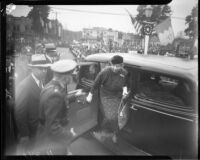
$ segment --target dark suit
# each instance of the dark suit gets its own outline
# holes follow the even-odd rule
[[[6,92],[6,120],[5,135],[6,133],[5,138],[5,151],[6,155],[15,155],[16,153],[17,136],[17,132],[16,121],[14,115],[14,101],[12,97],[10,96],[9,92]]]
[[[66,154],[67,152],[67,143],[68,145],[72,138],[72,135],[68,128],[67,130],[66,128],[68,121],[67,117],[68,107],[69,100],[72,101],[76,98],[74,97],[67,97],[67,90],[60,85],[59,82],[52,80],[45,87],[42,91],[41,94],[40,105],[39,110],[40,124],[38,130],[38,141],[37,146],[39,147],[40,145],[40,152],[44,149],[44,152],[43,152],[39,154],[46,154],[45,148],[50,148],[51,151],[53,155]]]
[[[38,112],[40,95],[41,89],[40,89],[31,75],[30,75],[24,79],[17,87],[16,92],[15,103],[16,101],[15,113],[17,126],[19,131],[19,137],[22,137],[27,136],[31,139],[35,139],[34,138],[36,134],[38,123],[38,118],[39,114]]]

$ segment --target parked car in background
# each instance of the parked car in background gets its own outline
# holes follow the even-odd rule
[[[87,94],[94,82],[96,76],[102,69],[108,65],[111,58],[112,57],[117,54],[123,56],[125,68],[128,72],[128,89],[130,93],[129,97],[125,100],[124,104],[128,106],[128,116],[124,117],[126,124],[119,132],[117,144],[111,145],[112,142],[103,142],[103,144],[116,152],[116,154],[125,155],[151,155],[168,156],[173,158],[182,159],[186,158],[188,159],[197,158],[198,138],[197,132],[198,128],[198,76],[197,72],[198,64],[197,60],[186,61],[186,60],[174,57],[135,54],[117,53],[103,53],[86,56],[86,65],[80,64],[78,72],[78,80],[77,89],[83,89]],[[77,101],[71,104],[70,107],[76,115],[72,117],[82,128],[76,128],[80,134],[79,135],[96,127],[98,130],[98,125],[101,120],[99,118],[99,93],[97,90],[91,103],[89,105],[85,102],[81,103]],[[90,65],[94,67],[95,71],[90,68]],[[72,106],[79,103],[79,107]]]
[[[44,48],[43,44],[39,43],[38,42],[35,46],[35,53],[38,54],[44,54]]]
[[[141,49],[136,52],[139,54],[143,54],[145,52],[143,51],[145,50]]]
[[[176,55],[176,57],[187,58],[189,56],[189,52],[183,51],[179,51]]]
[[[171,52],[166,52],[165,56],[174,57],[175,57],[175,53]]]
[[[45,44],[45,54],[50,57],[53,62],[59,60],[60,59],[60,55],[57,51],[56,49],[56,45],[53,43],[49,43]]]

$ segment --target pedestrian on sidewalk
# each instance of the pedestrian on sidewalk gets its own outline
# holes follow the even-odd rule
[[[22,81],[19,84],[16,88],[15,99],[15,114],[16,122],[18,130],[18,135],[19,143],[17,149],[17,154],[28,154],[32,151],[31,150],[34,145],[36,132],[37,130],[39,114],[38,111],[39,107],[40,93],[43,87],[43,83],[45,78],[46,72],[46,70],[49,65],[44,55],[37,54],[33,55],[32,54],[31,62],[28,67],[31,67],[31,74]]]
[[[61,60],[52,64],[51,69],[53,72],[53,78],[44,88],[41,93],[39,113],[40,113],[40,122],[38,130],[37,147],[36,149],[38,150],[40,155],[65,155],[69,154],[68,147],[73,137],[76,135],[73,128],[69,129],[66,128],[68,124],[68,104],[76,99],[77,96],[81,95],[81,92],[71,96],[67,95],[67,84],[69,84],[71,79],[72,73],[76,66],[76,62],[72,60]]]
[[[103,140],[107,137],[108,138],[112,138],[112,140],[115,144],[117,142],[117,138],[116,135],[119,129],[118,122],[118,112],[122,96],[122,92],[123,94],[127,93],[126,80],[127,71],[123,68],[123,57],[116,55],[111,60],[111,66],[109,66],[103,69],[97,76],[95,80],[94,84],[89,93],[87,99],[88,102],[91,102],[95,90],[100,89],[100,103],[101,101],[100,110],[101,110],[103,115],[103,119],[101,127],[102,127],[102,132],[100,133],[95,133],[95,135],[98,139]]]

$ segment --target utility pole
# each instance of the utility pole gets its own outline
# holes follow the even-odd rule
[[[56,29],[55,27],[56,32],[55,30],[55,37],[56,35],[55,39],[58,43],[59,37],[59,30],[58,17],[57,17],[59,12],[55,11],[51,8],[51,12],[54,13],[55,13],[55,25]]]
[[[56,40],[58,44],[58,23],[57,16],[57,12],[55,12],[56,16]]]

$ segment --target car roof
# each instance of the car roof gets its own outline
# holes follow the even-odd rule
[[[158,72],[180,77],[189,79],[197,83],[198,79],[198,62],[196,59],[192,60],[185,59],[176,57],[171,57],[155,55],[134,54],[125,53],[100,53],[96,54],[90,55],[86,57],[86,61],[103,62],[107,62],[115,55],[119,55],[123,57],[124,59],[124,63],[129,65],[133,65],[141,68],[141,69]]]
[[[77,65],[80,66],[86,66],[90,65],[97,64],[96,62],[78,62]]]

